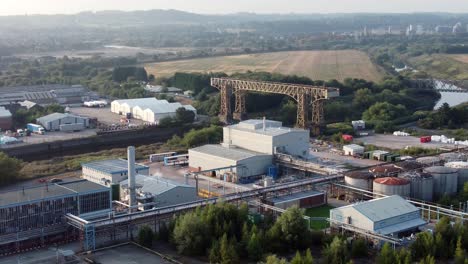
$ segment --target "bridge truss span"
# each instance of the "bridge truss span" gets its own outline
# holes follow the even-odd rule
[[[335,88],[296,84],[256,81],[225,78],[211,78],[211,86],[220,90],[221,97],[220,120],[228,124],[232,119],[243,120],[246,116],[246,102],[245,97],[248,92],[255,92],[281,94],[286,95],[294,99],[297,103],[297,121],[296,126],[302,128],[313,128],[313,133],[318,134],[320,126],[324,123],[323,101],[328,99],[339,96],[339,89]],[[235,97],[234,104],[234,112],[232,116],[231,99],[232,95]]]

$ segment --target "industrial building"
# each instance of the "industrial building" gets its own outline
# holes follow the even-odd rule
[[[89,118],[83,117],[78,116],[67,113],[54,113],[37,119],[37,123],[41,125],[48,131],[77,131],[82,130],[89,127]]]
[[[90,92],[87,88],[80,85],[70,85],[50,84],[48,85],[20,86],[10,87],[3,87],[0,92],[0,105],[9,105],[18,103],[27,100],[38,104],[42,106],[48,105],[56,103],[64,105],[80,105],[82,102],[100,98],[95,92]]]
[[[138,174],[135,176],[136,195],[136,199],[141,210],[142,209],[148,209],[168,206],[195,201],[198,199],[196,188],[193,186],[182,184],[159,177],[154,177]],[[130,199],[129,181],[128,179],[121,182],[121,191],[120,193],[122,201],[129,201]],[[148,206],[144,206],[143,204],[152,204]]]
[[[155,123],[157,124],[162,118],[169,117],[174,117],[177,109],[181,108],[185,108],[186,110],[194,112],[195,116],[197,115],[197,111],[193,106],[189,105],[183,105],[179,103],[170,103],[165,100],[159,100],[153,97],[151,98],[128,99],[124,100],[116,100],[111,103],[111,112],[121,115],[130,116],[136,119],[140,119],[146,122]]]
[[[279,208],[286,209],[293,206],[296,206],[300,208],[308,208],[317,207],[323,205],[327,203],[327,197],[326,193],[312,190],[308,191],[295,193],[288,195],[271,198],[266,201],[265,203]]]
[[[426,222],[421,218],[420,209],[419,209],[398,195],[384,197],[337,208],[330,210],[330,221],[333,228],[347,227],[348,230],[353,228],[360,231],[378,234],[386,236],[399,237],[402,235],[418,231],[420,227],[426,225]]]
[[[65,220],[64,215],[70,213],[85,219],[99,215],[104,215],[109,213],[111,209],[111,196],[110,189],[98,184],[85,180],[76,181],[57,184],[52,184],[4,192],[0,194],[0,254],[11,252],[21,249],[23,244],[26,247],[39,246],[47,244],[49,240],[58,239],[67,240],[68,225]]]
[[[98,184],[108,185],[113,184],[117,184],[123,181],[128,178],[128,164],[127,160],[121,159],[114,159],[108,160],[96,161],[82,164],[82,170],[83,178]],[[136,164],[135,169],[137,174],[149,175],[149,167],[144,165]]]
[[[309,149],[309,132],[308,130],[283,127],[281,122],[277,121],[267,120],[251,119],[229,126],[223,128],[223,146],[234,146],[261,153],[272,155],[276,153],[281,153],[301,157],[307,157]]]
[[[4,107],[0,107],[0,129],[3,130],[8,130],[12,128],[12,116],[11,112]]]
[[[362,146],[355,144],[349,144],[351,145],[347,145],[343,146],[344,155],[354,156],[357,155],[362,155],[364,152],[365,148]]]
[[[265,174],[269,166],[271,166],[273,162],[273,155],[261,153],[245,149],[233,147],[224,147],[220,145],[205,145],[200,147],[189,149],[189,166],[191,171],[207,171],[230,166],[239,166],[236,168],[216,171],[221,174],[228,172],[232,172],[236,174],[239,179],[241,178]]]

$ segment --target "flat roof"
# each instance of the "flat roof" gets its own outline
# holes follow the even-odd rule
[[[178,183],[174,181],[168,180],[168,179],[156,176],[149,176],[137,174],[135,180],[136,185],[140,187],[143,192],[148,192],[154,195],[159,195],[175,188],[180,187],[191,188],[195,188],[194,186]],[[129,180],[127,179],[120,183],[123,188],[128,188],[128,184]]]
[[[194,148],[188,151],[192,151],[210,155],[231,160],[238,161],[257,156],[266,156],[267,154],[252,151],[240,148],[235,147],[231,148],[224,147],[220,145],[216,145],[210,144],[212,145],[206,145]]]
[[[294,193],[290,195],[281,196],[268,199],[275,204],[279,204],[287,202],[294,201],[306,198],[311,197],[322,195],[324,195],[324,193],[322,192],[311,190],[310,191]]]
[[[82,167],[88,167],[88,168],[100,171],[104,173],[111,174],[126,172],[128,171],[128,164],[127,160],[123,159],[112,159],[110,160],[104,160],[91,162],[82,164]],[[138,170],[147,169],[150,167],[136,163],[135,165],[135,169]]]
[[[56,197],[72,195],[76,193],[84,193],[96,191],[101,190],[108,190],[108,188],[104,186],[85,180],[78,180],[78,181],[50,184],[21,189],[12,190],[0,193],[0,207],[4,207],[15,204],[24,203],[48,199],[52,199]]]
[[[406,214],[416,212],[420,210],[403,198],[397,195],[393,195],[386,197],[380,198],[358,203],[353,204],[337,208],[331,210],[338,210],[341,208],[352,207],[366,217],[372,221],[375,222],[399,216]]]
[[[271,136],[275,136],[289,133],[294,132],[306,132],[308,130],[295,128],[283,127],[281,122],[277,121],[269,120],[265,120],[265,129],[263,129],[263,120],[259,119],[252,119],[243,121],[238,124],[230,125],[232,126],[227,126],[227,128],[236,130],[249,132]]]

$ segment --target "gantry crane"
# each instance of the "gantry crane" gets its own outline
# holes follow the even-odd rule
[[[256,92],[282,94],[292,97],[297,103],[297,118],[296,127],[303,128],[309,128],[313,134],[318,135],[320,132],[320,128],[324,123],[324,117],[323,102],[328,99],[339,96],[339,89],[335,88],[296,84],[269,82],[265,82],[225,78],[211,78],[211,86],[220,90],[221,98],[221,106],[219,116],[222,122],[227,123],[231,122],[233,118],[237,120],[244,120],[246,117],[246,104],[245,97],[248,92]],[[233,115],[231,108],[231,97],[235,95],[235,107]]]

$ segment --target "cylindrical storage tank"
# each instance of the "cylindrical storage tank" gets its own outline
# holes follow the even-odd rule
[[[462,153],[451,152],[449,153],[443,153],[439,155],[440,159],[445,162],[449,162],[464,161],[466,160],[466,156]]]
[[[440,157],[436,156],[428,156],[430,157],[425,157],[417,158],[416,161],[424,166],[424,167],[437,166],[441,165],[441,161]]]
[[[439,198],[445,194],[452,195],[457,193],[458,179],[458,173],[457,169],[441,166],[435,166],[429,167],[424,169],[424,172],[431,174],[433,176],[434,188],[433,187],[435,197]]]
[[[399,168],[393,165],[385,165],[383,166],[377,166],[370,169],[369,168],[369,172],[373,174],[375,178],[380,177],[395,177],[400,173],[403,171]]]
[[[398,162],[399,163],[395,164],[395,167],[399,168],[403,171],[412,171],[422,169],[422,164],[416,161],[412,160],[404,160],[406,161]]]
[[[408,171],[399,175],[400,178],[406,179],[410,181],[410,197],[420,200],[428,201],[432,201],[433,197],[433,176],[428,173],[412,171]]]
[[[410,183],[411,182],[406,179],[394,177],[385,177],[381,178],[378,178],[374,180],[373,185],[373,189],[374,193],[382,194],[390,196],[391,195],[398,195],[404,197],[409,197],[410,195]],[[381,197],[379,196],[374,194],[375,199],[376,198]]]
[[[346,173],[344,177],[346,185],[357,188],[369,191],[372,191],[373,179],[374,179],[373,175],[369,172],[363,171],[352,171],[354,172],[350,172]],[[357,199],[361,200],[365,198],[366,197],[365,195],[361,195],[358,193],[351,190],[347,195],[348,199]]]
[[[458,161],[460,162],[450,162],[445,164],[445,166],[450,168],[457,169],[458,171],[458,189],[459,191],[462,190],[465,183],[468,182],[468,162]]]

